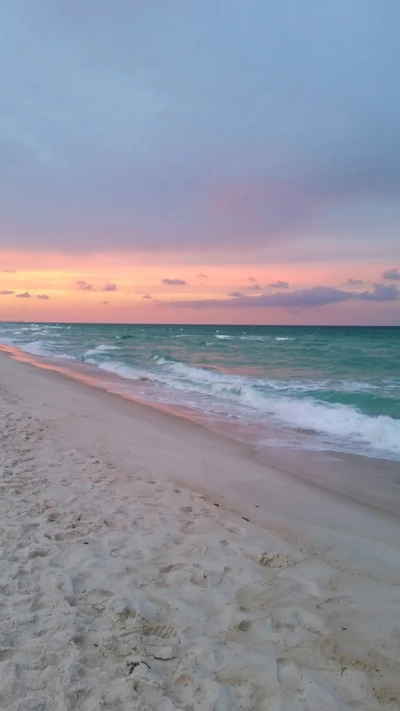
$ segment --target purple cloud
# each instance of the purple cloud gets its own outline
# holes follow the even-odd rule
[[[142,298],[145,299],[149,300],[153,298],[152,297],[150,294],[144,294]]]
[[[398,269],[399,268],[393,268],[383,272],[382,277],[383,278],[389,280],[400,280],[400,273]]]
[[[170,286],[182,286],[187,284],[188,283],[184,280],[180,279],[175,279],[165,278],[163,279],[162,280],[162,284],[163,283]]]
[[[353,286],[361,285],[363,284],[363,280],[355,278],[348,278],[347,280],[347,284]]]
[[[13,290],[1,290],[0,293],[0,295],[11,295],[15,293]]]
[[[261,289],[261,288],[260,284],[256,283],[248,287],[249,290],[256,291],[260,291]]]
[[[249,276],[248,279],[249,282],[257,282],[257,279],[251,276]]]
[[[209,277],[208,276],[208,275],[201,272],[199,272],[196,276],[197,278],[201,278],[201,279]]]
[[[288,282],[279,280],[275,282],[273,282],[268,284],[268,287],[273,288],[285,289],[289,287],[289,286]]]
[[[234,291],[229,293],[226,295],[229,297],[237,298],[240,298],[244,296],[244,294],[238,291]]]
[[[36,296],[37,299],[45,300],[49,300],[51,298],[47,295],[45,294],[41,294]]]
[[[83,280],[76,280],[77,286],[77,287],[79,290],[88,291],[92,291],[93,289],[93,285]]]
[[[117,290],[117,285],[113,283],[107,283],[103,288],[101,291],[106,292],[112,292]]]
[[[394,301],[398,300],[400,294],[400,290],[394,285],[386,285],[375,283],[372,292],[365,291],[357,295],[357,298],[361,300],[376,301]]]
[[[289,308],[314,308],[352,300],[382,302],[399,300],[400,292],[394,285],[386,286],[379,284],[374,284],[373,290],[360,293],[338,289],[334,287],[316,286],[287,293],[263,294],[259,296],[243,296],[221,300],[211,299],[184,301],[180,301],[173,304],[178,308],[208,308],[212,307],[269,308],[280,307]]]
[[[16,298],[23,298],[25,299],[32,298],[32,295],[28,292],[27,291],[22,293],[16,294]]]

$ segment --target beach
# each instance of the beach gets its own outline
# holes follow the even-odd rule
[[[392,486],[379,501],[319,484],[315,475],[296,476],[296,459],[307,462],[294,452],[286,471],[268,461],[250,443],[237,441],[189,419],[80,382],[59,372],[0,354],[0,708],[9,711],[132,711],[298,711],[374,710],[396,711],[400,701],[399,665],[400,661],[400,516],[393,503],[398,495],[397,463],[390,469]],[[367,483],[381,460],[371,459],[365,465]],[[355,466],[353,458],[341,456],[341,468]]]

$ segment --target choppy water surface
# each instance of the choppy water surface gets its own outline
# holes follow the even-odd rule
[[[194,416],[236,427],[242,434],[261,444],[318,449],[330,449],[400,460],[400,328],[260,327],[166,326],[0,323],[0,342],[18,347],[26,352],[50,360],[61,359],[72,368],[88,363],[99,378],[107,373],[121,376],[125,391],[149,401],[190,408]]]

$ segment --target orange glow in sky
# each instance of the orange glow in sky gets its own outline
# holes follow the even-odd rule
[[[255,264],[238,265],[174,263],[157,255],[133,254],[65,255],[45,253],[19,253],[5,252],[0,254],[0,320],[83,322],[166,323],[249,323],[257,324],[313,323],[370,323],[379,320],[382,304],[365,302],[332,304],[323,308],[290,309],[281,307],[264,309],[254,307],[240,308],[219,306],[218,302],[233,298],[238,293],[256,299],[261,294],[277,293],[284,291],[272,285],[283,281],[289,283],[285,293],[318,285],[348,290],[347,277],[340,263],[298,265],[288,264],[259,265]],[[363,281],[362,290],[370,288],[386,265],[365,265],[352,274]],[[209,308],[176,308],[177,302],[211,300],[216,302]],[[384,322],[397,323],[398,309],[393,308],[393,319],[386,303]],[[162,280],[171,280],[170,285]],[[174,284],[175,280],[185,284]]]

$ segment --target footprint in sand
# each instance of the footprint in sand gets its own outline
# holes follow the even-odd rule
[[[294,563],[293,559],[286,555],[281,554],[277,552],[264,552],[259,554],[252,556],[260,565],[264,567],[268,567],[274,569],[281,569],[286,567]]]
[[[323,624],[318,617],[314,614],[302,609],[300,609],[295,611],[295,617],[298,622],[298,624],[309,632],[319,634],[323,634],[326,630]]]
[[[277,674],[278,680],[284,690],[288,690],[294,693],[302,692],[303,686],[302,678],[295,663],[288,658],[281,657],[277,659]]]
[[[158,621],[151,624],[146,624],[143,626],[142,633],[143,636],[150,636],[157,637],[164,640],[169,639],[179,639],[179,629],[175,626],[168,623],[164,621]]]

